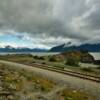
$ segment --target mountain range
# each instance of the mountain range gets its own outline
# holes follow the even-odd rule
[[[44,52],[49,51],[47,49],[35,48],[32,49],[24,47],[25,48],[16,48],[9,46],[5,46],[4,48],[0,47],[0,52]]]
[[[20,48],[16,48],[9,46],[9,45],[2,48],[1,46],[0,48],[0,52],[48,52],[46,51],[53,52],[63,52],[76,50],[77,51],[83,50],[91,52],[100,52],[100,44],[84,44],[77,46],[74,45],[70,46],[68,44],[68,46],[65,44],[61,44],[63,45],[60,45],[53,47],[49,50],[48,49],[36,48],[25,48],[27,47]]]
[[[59,45],[54,47],[50,49],[50,52],[63,52],[76,50],[79,51],[79,50],[83,50],[91,52],[100,52],[100,44],[83,44],[78,46],[72,45],[74,46],[66,46],[66,44],[61,44],[63,45]]]

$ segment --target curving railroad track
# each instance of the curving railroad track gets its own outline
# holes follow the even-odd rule
[[[85,80],[88,80],[94,82],[100,83],[100,76],[93,76],[93,75],[89,75],[89,74],[81,73],[81,72],[75,72],[76,71],[68,70],[68,69],[57,68],[57,67],[50,66],[45,64],[33,63],[31,64],[24,62],[24,65],[29,65],[29,66],[36,67],[36,68],[41,68],[41,69],[50,70],[51,71],[57,72],[62,74],[69,75],[69,76],[77,77],[77,78],[80,78]],[[23,64],[23,63],[20,62],[17,62],[17,63],[19,63],[19,64]],[[16,62],[15,62],[16,63]]]
[[[83,73],[73,71],[69,70],[66,69],[66,70],[59,68],[46,65],[42,64],[35,63],[33,64],[28,64],[34,67],[40,68],[43,69],[52,71],[64,74],[76,77],[87,80],[95,82],[100,83],[100,77],[99,76],[95,76]]]

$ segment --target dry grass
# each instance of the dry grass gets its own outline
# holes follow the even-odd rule
[[[33,73],[29,72],[28,72],[25,70],[19,70],[21,71],[15,70],[10,68],[10,69],[4,65],[0,64],[0,72],[1,70],[0,77],[1,75],[0,80],[1,80],[0,85],[0,93],[5,92],[9,92],[10,94],[14,94],[12,95],[11,95],[13,99],[11,100],[22,100],[20,99],[22,95],[24,99],[24,97],[29,97],[30,94],[38,93],[38,92],[42,93],[46,93],[50,91],[54,88],[55,84],[54,82],[44,78],[40,76],[34,75]],[[0,100],[8,100],[8,97],[5,95],[1,95],[0,98]],[[3,99],[1,98],[6,97]],[[17,98],[19,99],[16,99]]]
[[[90,95],[87,94],[76,90],[68,89],[68,88],[64,90],[61,94],[61,100],[95,100],[95,98],[90,96]]]

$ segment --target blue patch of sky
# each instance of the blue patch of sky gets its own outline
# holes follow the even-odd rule
[[[4,34],[6,35],[1,35],[0,38],[0,42],[3,43],[14,43],[21,46],[21,44],[24,45],[32,45],[32,42],[31,41],[22,39],[14,35],[8,34]]]

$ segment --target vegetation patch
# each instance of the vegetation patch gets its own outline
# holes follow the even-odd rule
[[[98,66],[97,69],[100,69],[100,66]]]
[[[81,68],[82,71],[89,72],[94,72],[91,67],[85,67]]]
[[[79,60],[75,58],[71,57],[69,57],[66,62],[65,64],[71,66],[77,66],[78,68],[79,64]]]
[[[44,92],[44,94],[50,92],[54,87],[56,83],[55,83],[52,81],[48,79],[46,79],[40,76],[34,74],[34,73],[26,71],[27,70],[20,70],[12,69],[8,67],[5,65],[0,64],[0,81],[1,79],[0,86],[0,100],[24,100],[24,98],[27,98],[27,100],[36,100],[32,98],[35,96],[33,95],[37,93],[38,93],[38,92],[43,94]],[[10,96],[13,99],[9,99]],[[32,94],[32,96],[29,95]]]
[[[58,60],[53,56],[52,55],[49,59],[50,62],[56,62]]]
[[[95,98],[91,96],[90,95],[76,90],[70,89],[66,88],[68,89],[63,90],[65,91],[60,92],[60,97],[61,99],[59,100],[95,100]]]
[[[85,55],[87,55],[88,56],[87,52],[82,51],[80,52],[75,51],[73,52],[69,51],[71,52],[67,52],[55,55],[47,56],[42,56],[38,57],[40,56],[35,56],[28,54],[18,54],[6,55],[2,55],[1,54],[0,59],[10,61],[24,64],[34,66],[34,63],[37,63],[47,65],[52,67],[50,68],[55,68],[63,70],[64,69],[69,69],[73,71],[84,73],[87,73],[91,75],[100,76],[100,70],[98,70],[99,68],[100,67],[96,68],[98,67],[94,68],[96,67],[93,68],[92,66],[92,70],[87,68],[85,69],[82,67],[81,69],[80,60],[87,58],[87,57]],[[89,58],[91,58],[91,59],[93,58],[89,56],[88,59]],[[82,55],[84,55],[85,56],[85,58],[84,57]],[[82,57],[84,58],[81,58],[83,59],[79,59]],[[86,67],[88,66],[83,66]],[[91,65],[90,66],[91,68]]]

